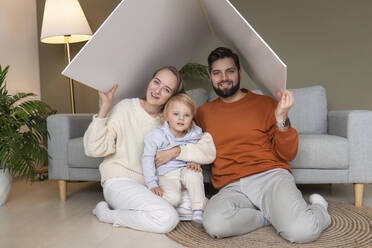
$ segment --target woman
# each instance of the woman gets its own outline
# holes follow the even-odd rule
[[[177,212],[167,201],[149,191],[144,184],[141,162],[141,157],[144,145],[143,141],[146,133],[151,129],[160,124],[160,115],[164,105],[172,95],[183,91],[183,85],[178,71],[173,67],[162,67],[155,72],[148,86],[145,99],[136,98],[123,100],[114,107],[110,114],[108,114],[112,104],[112,99],[118,86],[114,86],[108,93],[99,92],[101,103],[99,113],[95,115],[84,136],[84,146],[86,155],[94,157],[105,157],[99,168],[105,201],[99,202],[93,212],[101,222],[111,223],[115,226],[123,226],[145,231],[160,233],[170,232],[178,223],[179,219]],[[199,142],[191,147],[184,147],[173,150],[176,154],[180,153],[178,159],[191,162],[192,154],[196,149],[201,151],[208,149],[202,141],[212,139],[209,134],[205,134]],[[168,161],[169,151],[166,155],[156,155],[157,164]],[[198,163],[199,161],[192,161]]]

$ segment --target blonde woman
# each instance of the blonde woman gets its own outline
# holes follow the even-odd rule
[[[113,224],[115,226],[123,226],[139,230],[160,233],[170,232],[178,223],[179,219],[177,212],[167,201],[155,195],[146,188],[142,171],[141,158],[144,145],[143,141],[146,133],[153,128],[161,124],[160,117],[164,105],[172,95],[183,91],[182,81],[176,68],[169,66],[158,69],[154,74],[147,87],[145,99],[136,98],[123,100],[114,106],[110,113],[113,96],[118,86],[114,86],[109,92],[99,92],[101,105],[98,114],[94,116],[84,136],[84,146],[86,155],[94,157],[105,157],[99,168],[101,176],[101,183],[105,200],[98,203],[93,212],[100,221]],[[183,147],[174,148],[173,152],[169,152],[167,156],[177,154],[179,159],[186,160],[192,157],[193,150],[203,151],[209,147],[202,145],[205,141],[211,139],[211,135],[204,135],[199,143]],[[158,162],[167,159],[165,155],[159,154]]]

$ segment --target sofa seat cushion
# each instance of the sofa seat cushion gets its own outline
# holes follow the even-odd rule
[[[347,169],[349,163],[348,148],[349,144],[347,139],[342,137],[330,135],[308,135],[304,134],[299,136],[299,145],[297,155],[294,161],[290,162],[291,168],[296,169]]]
[[[87,157],[85,154],[83,144],[83,137],[78,137],[80,138],[69,139],[68,144],[67,151],[68,159],[67,159],[69,167],[76,168],[97,168],[98,170],[99,165],[103,160],[103,158],[99,158]]]

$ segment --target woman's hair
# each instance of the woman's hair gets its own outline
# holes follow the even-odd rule
[[[192,98],[188,95],[185,93],[178,93],[170,98],[165,105],[164,109],[163,110],[163,121],[165,120],[165,116],[168,114],[171,104],[175,102],[179,102],[185,104],[190,110],[193,118],[195,117],[197,108],[196,104]]]
[[[176,76],[177,80],[177,84],[176,89],[173,93],[172,95],[174,95],[178,93],[184,93],[184,86],[183,81],[179,72],[174,66],[165,66],[156,70],[153,75],[152,78],[154,78],[159,71],[165,70],[165,69],[170,71],[171,72]]]

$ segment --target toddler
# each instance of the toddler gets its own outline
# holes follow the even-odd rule
[[[182,93],[174,96],[168,101],[164,108],[163,114],[164,120],[164,124],[151,130],[145,137],[144,142],[144,151],[142,161],[143,172],[146,185],[153,193],[165,199],[176,208],[181,202],[181,190],[183,186],[190,194],[192,213],[192,220],[198,223],[202,223],[203,211],[206,201],[204,190],[203,177],[201,171],[200,165],[193,163],[188,163],[175,159],[173,159],[157,168],[155,168],[155,156],[158,151],[163,150],[167,150],[177,146],[198,142],[202,134],[202,130],[193,121],[196,111],[196,106],[193,100],[186,94]],[[210,146],[214,146],[212,141]]]

